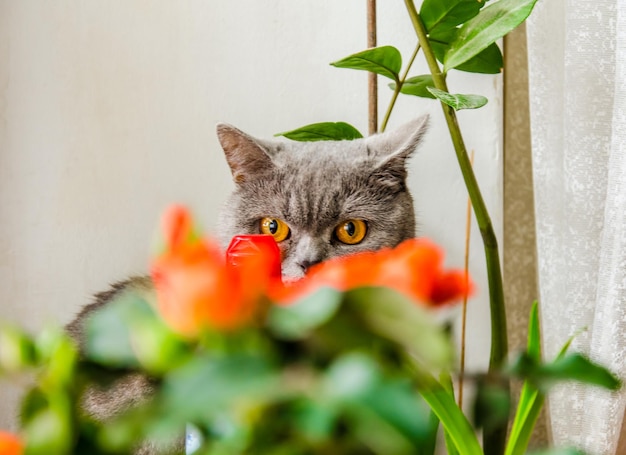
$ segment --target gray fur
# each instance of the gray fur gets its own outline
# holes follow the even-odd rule
[[[220,237],[225,247],[234,235],[259,233],[259,221],[265,217],[280,218],[289,224],[292,232],[290,238],[280,243],[283,260],[282,269],[284,279],[299,279],[312,264],[334,257],[362,251],[394,246],[415,235],[413,201],[406,184],[406,162],[420,142],[427,128],[428,116],[423,116],[392,132],[352,141],[330,141],[309,143],[256,139],[229,125],[217,125],[217,132],[237,187],[228,200],[220,217]],[[120,412],[149,398],[155,388],[150,379],[140,374],[131,374],[106,389],[89,389],[82,400],[85,412],[104,422]],[[112,286],[110,290],[96,295],[95,301],[85,307],[66,329],[84,349],[84,321],[95,311],[125,291],[136,292],[153,299],[154,289],[149,277],[134,277]],[[355,218],[367,221],[368,232],[364,240],[356,245],[345,245],[334,239],[333,232],[338,223]],[[170,446],[158,448],[148,441],[137,448],[136,455],[153,455],[163,453],[184,453],[184,441],[182,437]]]

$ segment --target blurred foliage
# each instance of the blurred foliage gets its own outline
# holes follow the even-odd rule
[[[129,454],[142,438],[160,442],[182,437],[185,424],[193,424],[201,436],[200,454],[433,454],[439,419],[443,425],[451,453],[468,454],[481,453],[474,429],[494,424],[493,419],[508,420],[510,403],[500,380],[505,377],[521,378],[542,395],[557,381],[574,380],[616,390],[620,383],[610,372],[578,354],[565,354],[553,362],[543,363],[533,351],[535,342],[495,378],[486,376],[475,377],[477,390],[472,423],[455,404],[450,377],[446,372],[438,381],[433,374],[455,370],[448,330],[424,309],[394,291],[378,288],[339,293],[325,289],[289,307],[271,306],[262,324],[230,331],[207,330],[195,340],[184,339],[170,330],[144,297],[128,291],[90,318],[84,357],[79,359],[76,344],[60,331],[47,331],[34,338],[13,327],[1,330],[1,375],[9,378],[28,371],[37,373],[37,381],[23,397],[21,431],[27,454]],[[96,422],[81,412],[81,396],[87,387],[112,383],[133,370],[149,374],[158,386],[152,399],[106,422]],[[530,324],[539,324],[535,313]]]

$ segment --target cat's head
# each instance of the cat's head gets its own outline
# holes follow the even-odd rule
[[[217,133],[237,187],[226,203],[220,219],[220,233],[223,243],[227,245],[233,235],[265,233],[273,234],[281,250],[283,277],[290,279],[302,278],[309,266],[330,258],[362,251],[394,246],[415,235],[414,203],[406,185],[406,161],[420,142],[427,128],[428,116],[423,116],[393,131],[351,141],[298,142],[283,140],[262,140],[254,138],[229,125],[221,124],[217,125]]]

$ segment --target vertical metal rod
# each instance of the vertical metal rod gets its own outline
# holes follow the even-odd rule
[[[375,134],[378,130],[378,98],[377,75],[374,73],[368,73],[368,120],[369,134]],[[376,9],[376,0],[367,0],[367,44],[368,48],[376,47],[377,43]]]

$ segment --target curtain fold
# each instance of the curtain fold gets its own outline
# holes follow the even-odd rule
[[[609,367],[623,379],[626,375],[626,59],[626,7],[621,0],[577,1],[552,0],[538,3],[528,22],[529,86],[539,281],[544,347],[547,358],[553,358],[569,337],[586,328],[575,339],[572,347]],[[625,395],[574,385],[564,385],[552,392],[549,401],[551,426],[555,446],[575,445],[593,454],[611,455],[615,453],[624,410]]]

